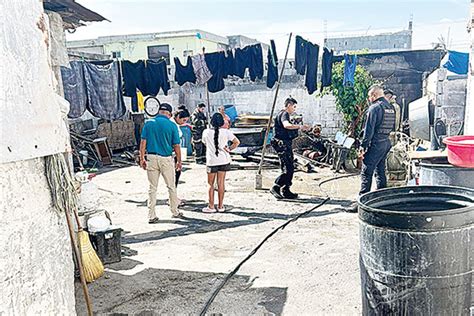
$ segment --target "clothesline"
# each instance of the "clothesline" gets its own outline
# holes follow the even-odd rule
[[[166,96],[171,88],[166,60],[141,60],[134,62],[127,60],[85,61],[73,61],[70,68],[63,67],[62,70],[65,98],[72,104],[68,117],[73,118],[81,117],[87,108],[94,116],[108,120],[112,120],[122,117],[126,111],[123,100],[123,96],[133,97],[136,101],[138,90],[143,95],[157,96],[161,89]],[[261,44],[253,44],[243,48],[188,56],[184,66],[176,56],[174,60],[175,68],[174,78],[176,83],[181,86],[188,82],[200,85],[206,84],[208,91],[213,93],[223,90],[225,86],[224,79],[234,76],[244,79],[247,69],[251,81],[262,79],[264,74],[263,51]],[[319,46],[297,36],[297,43],[302,42],[304,47],[296,47],[295,64],[305,69],[305,85],[310,95],[316,91],[316,84],[319,50]],[[272,39],[267,56],[267,87],[272,88],[278,79],[278,61],[275,44]],[[331,84],[333,53],[325,48],[323,55],[323,78],[320,89]]]

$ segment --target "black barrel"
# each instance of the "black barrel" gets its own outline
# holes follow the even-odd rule
[[[474,263],[474,189],[443,186],[415,186],[385,189],[362,195],[359,199],[360,241],[360,259],[363,315],[470,315],[472,274]]]

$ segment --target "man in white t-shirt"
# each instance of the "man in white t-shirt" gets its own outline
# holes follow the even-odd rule
[[[230,130],[223,128],[224,124],[224,117],[219,113],[215,113],[211,120],[211,128],[206,129],[203,133],[202,140],[206,148],[206,162],[208,177],[208,186],[209,202],[208,206],[203,209],[203,212],[211,213],[216,211],[214,203],[214,183],[217,178],[218,194],[218,206],[217,211],[221,212],[225,212],[223,201],[225,190],[225,178],[226,172],[230,170],[231,157],[230,152],[239,146],[240,142]]]

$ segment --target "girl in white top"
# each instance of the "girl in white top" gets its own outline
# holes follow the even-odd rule
[[[239,146],[240,142],[230,130],[223,128],[224,124],[224,117],[219,113],[215,113],[211,119],[211,128],[206,129],[203,133],[202,139],[204,144],[206,147],[206,162],[208,177],[208,189],[209,201],[208,206],[203,209],[203,212],[209,213],[216,212],[214,201],[214,184],[217,178],[218,194],[218,204],[217,211],[221,212],[225,211],[223,202],[225,189],[225,180],[226,172],[230,170],[230,165],[231,161],[230,152]]]

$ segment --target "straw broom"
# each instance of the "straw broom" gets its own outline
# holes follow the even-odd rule
[[[76,237],[75,239],[70,212],[73,209],[77,222],[78,218],[76,211],[77,203],[77,193],[69,170],[65,158],[62,154],[56,154],[45,157],[45,174],[52,193],[52,203],[57,211],[65,214],[68,229],[73,249],[79,270],[81,284],[82,286],[87,307],[88,315],[92,316],[93,312],[92,304],[87,287],[85,275],[87,270],[89,282],[95,279],[92,275],[97,278],[103,274],[104,268],[94,251],[96,260],[91,261],[90,254],[92,248],[86,232],[86,239],[82,237],[83,233],[82,228],[78,222],[79,233],[77,237],[80,239],[76,244]],[[100,275],[97,272],[97,266],[102,269]],[[81,251],[79,251],[78,243],[80,245]],[[84,245],[90,245],[86,248]],[[84,251],[84,255],[80,252]],[[93,273],[89,273],[92,269]]]
[[[85,280],[89,283],[101,277],[104,273],[104,267],[100,259],[93,248],[89,238],[89,234],[85,231],[83,229],[80,223],[78,215],[76,209],[74,209],[74,213],[76,221],[78,228],[78,241],[80,253],[80,259],[82,263],[83,267]]]

